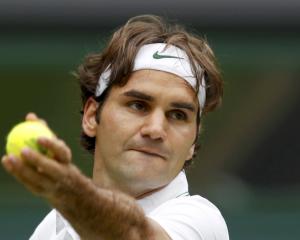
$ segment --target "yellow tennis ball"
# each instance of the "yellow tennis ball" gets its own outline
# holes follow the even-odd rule
[[[56,135],[43,123],[39,121],[26,121],[16,125],[8,134],[7,139],[6,150],[7,154],[12,154],[16,156],[20,157],[21,151],[25,146],[46,155],[52,155],[47,150],[37,143],[37,138],[42,137],[52,138]]]

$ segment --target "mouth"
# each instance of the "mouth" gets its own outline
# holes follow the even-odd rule
[[[165,159],[166,159],[166,156],[163,154],[157,151],[148,149],[131,149],[131,150],[139,152],[145,154],[149,156],[158,157]]]

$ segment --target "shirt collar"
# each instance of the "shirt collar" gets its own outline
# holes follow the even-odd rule
[[[137,200],[137,203],[142,207],[146,214],[150,213],[152,211],[156,208],[163,203],[167,201],[178,197],[181,196],[189,195],[188,188],[188,184],[186,176],[184,171],[181,171],[171,182],[160,190],[148,196],[141,199]]]

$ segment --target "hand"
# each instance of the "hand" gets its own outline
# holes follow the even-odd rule
[[[11,155],[6,155],[2,157],[2,163],[7,172],[13,176],[33,193],[44,197],[51,202],[56,201],[59,196],[58,192],[62,185],[70,184],[72,178],[76,178],[76,175],[81,175],[80,172],[71,162],[72,157],[70,148],[61,139],[57,138],[50,139],[42,137],[38,139],[38,144],[49,150],[53,153],[53,157],[46,156],[28,148],[24,148],[21,154],[21,158]],[[45,124],[47,124],[45,120],[40,119],[33,113],[28,113],[25,120],[36,121],[41,121]]]
[[[57,138],[51,139],[43,138],[39,138],[38,143],[53,153],[53,157],[46,156],[28,148],[22,149],[21,158],[10,155],[3,156],[2,163],[7,172],[13,176],[33,193],[43,197],[67,219],[79,235],[81,239],[87,239],[91,240],[102,239],[170,239],[162,228],[156,223],[146,218],[143,211],[132,198],[125,194],[107,189],[97,187],[90,179],[83,175],[75,165],[71,163],[71,152],[68,146],[61,140]],[[44,120],[40,119],[34,114],[31,113],[26,116],[26,120],[37,121],[42,121],[47,124]]]

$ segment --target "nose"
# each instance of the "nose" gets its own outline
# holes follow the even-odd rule
[[[141,129],[141,135],[144,137],[148,137],[153,140],[164,141],[167,135],[166,130],[167,124],[166,120],[167,120],[163,111],[157,110],[152,112],[147,116],[145,117],[143,125]]]

